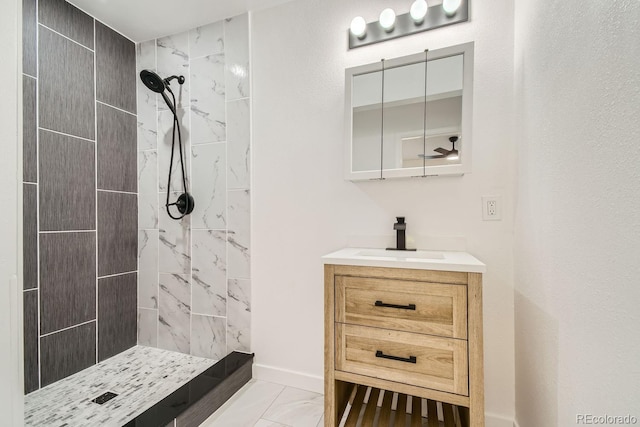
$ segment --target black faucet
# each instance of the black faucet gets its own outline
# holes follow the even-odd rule
[[[406,249],[406,229],[407,225],[404,217],[396,217],[397,221],[393,228],[397,231],[397,235],[396,242],[397,240],[396,248],[387,248],[387,250],[407,250],[414,251],[417,249]]]

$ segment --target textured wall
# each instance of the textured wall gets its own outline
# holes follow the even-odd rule
[[[360,14],[368,21],[375,21],[383,7],[394,7],[398,13],[407,13],[411,2],[372,0],[339,1],[301,0],[252,14],[253,130],[253,233],[252,237],[253,349],[256,354],[256,374],[321,390],[323,369],[323,272],[320,256],[358,241],[352,236],[392,236],[396,214],[407,216],[409,238],[422,237],[422,247],[441,249],[448,240],[463,242],[456,249],[465,249],[487,264],[484,288],[486,407],[488,414],[513,420],[514,410],[512,240],[513,224],[511,210],[514,161],[512,133],[513,29],[513,2],[507,0],[473,1],[470,22],[347,51],[347,30],[353,17]],[[352,183],[343,179],[344,109],[344,68],[462,43],[475,41],[472,173],[459,177],[395,180]],[[482,222],[481,195],[501,194],[505,207],[503,221]]]
[[[24,0],[23,12],[23,191],[25,391],[30,392],[72,374],[128,348],[136,344],[137,219],[135,44],[62,0]]]
[[[516,139],[518,148],[515,271],[516,383],[517,419],[521,427],[577,425],[577,413],[640,416],[640,340],[637,328],[639,324],[640,278],[640,118],[640,3],[636,1],[588,2],[572,0],[550,4],[532,1],[516,3],[516,96],[518,115]]]
[[[178,113],[182,126],[185,160],[191,192],[195,199],[195,208],[192,214],[179,221],[172,220],[165,211],[167,180],[171,151],[172,115],[163,100],[138,81],[138,174],[140,193],[139,230],[139,261],[140,269],[138,315],[138,343],[219,360],[233,350],[249,351],[250,347],[250,124],[248,16],[243,15],[138,45],[138,71],[145,69],[156,70],[163,78],[176,74],[185,76],[186,81],[182,88],[174,81],[171,86],[178,99]],[[182,191],[177,148],[171,181],[171,203]]]

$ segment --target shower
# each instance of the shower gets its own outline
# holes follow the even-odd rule
[[[176,99],[174,94],[170,87],[171,81],[175,79],[180,85],[184,84],[185,80],[184,76],[176,76],[174,75],[164,79],[154,72],[149,70],[141,70],[140,77],[145,86],[154,92],[161,94],[163,98],[173,115],[172,146],[168,177],[166,202],[165,206],[168,214],[172,219],[179,220],[192,212],[195,206],[194,198],[188,192],[186,176],[180,125],[175,106],[176,104]],[[183,192],[174,203],[170,203],[171,181],[172,171],[176,142],[176,135],[177,133],[178,148],[180,159]],[[175,205],[180,215],[174,216],[169,208]],[[171,96],[171,100],[167,94],[167,91]]]

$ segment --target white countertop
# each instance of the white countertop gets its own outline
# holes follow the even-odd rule
[[[322,257],[323,264],[399,268],[464,272],[477,273],[486,273],[486,265],[468,253],[464,252],[438,251],[394,251],[381,249],[359,248],[345,248]]]

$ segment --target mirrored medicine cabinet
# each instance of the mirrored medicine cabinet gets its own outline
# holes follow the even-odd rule
[[[465,44],[346,69],[346,112],[345,180],[359,180],[431,176],[438,175],[461,175],[471,171],[471,134],[473,83],[473,43]]]

